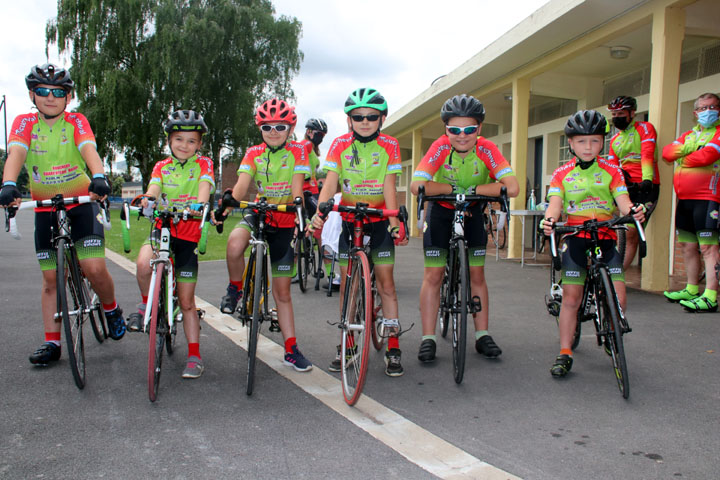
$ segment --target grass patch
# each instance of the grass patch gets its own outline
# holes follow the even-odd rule
[[[106,247],[120,254],[133,261],[137,258],[137,254],[144,241],[149,237],[151,229],[150,223],[146,218],[142,217],[138,220],[136,215],[131,214],[130,227],[130,233],[131,253],[125,253],[123,248],[122,229],[119,209],[111,209],[110,212],[112,226],[111,230],[105,232],[105,243]],[[223,234],[218,234],[215,227],[211,226],[208,232],[207,252],[203,255],[199,255],[199,261],[224,260],[226,256],[226,247],[229,234],[239,219],[231,217],[226,224]]]

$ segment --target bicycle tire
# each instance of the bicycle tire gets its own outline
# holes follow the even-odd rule
[[[377,288],[374,270],[371,274],[372,308],[372,313],[371,328],[373,345],[377,352],[383,348],[386,338],[380,335],[380,322],[382,322],[382,317],[380,313],[382,310],[382,300]]]
[[[617,250],[620,256],[621,261],[624,261],[625,257],[627,240],[627,230],[624,228],[620,228],[616,230],[617,238]]]
[[[95,337],[98,343],[103,343],[108,336],[107,333],[106,321],[103,308],[98,296],[94,291],[88,279],[81,273],[84,299],[87,299],[88,313],[88,317]]]
[[[630,390],[628,373],[623,341],[623,333],[620,321],[620,311],[613,285],[609,273],[605,267],[600,270],[602,287],[605,293],[601,296],[600,301],[603,313],[601,319],[605,336],[606,345],[609,347],[616,379],[619,389],[625,399],[629,398]]]
[[[440,294],[440,302],[438,310],[437,318],[440,324],[440,330],[442,338],[446,338],[450,321],[450,311],[452,307],[452,296],[453,294],[450,288],[450,273],[449,268],[446,264]]]
[[[502,250],[506,247],[508,233],[507,235],[507,222],[499,231],[496,229],[495,233],[498,240],[497,241],[498,248]]]
[[[312,246],[309,237],[303,236],[301,244],[301,256],[297,258],[302,266],[302,276],[298,271],[298,279],[302,293],[307,292],[308,286],[308,279],[312,273],[311,268],[311,262],[310,258],[312,251]]]
[[[469,276],[467,254],[464,239],[459,239],[457,243],[457,250],[458,254],[456,262],[457,281],[455,284],[458,288],[455,298],[455,303],[453,309],[452,321],[453,329],[452,333],[453,363],[454,378],[457,385],[462,382],[464,374],[466,345],[467,341],[467,321],[469,294]]]
[[[308,267],[307,271],[308,273],[308,277],[313,279],[313,282],[317,276],[317,243],[315,239],[312,235],[307,236],[308,242]]]
[[[265,286],[267,271],[267,262],[265,258],[265,246],[261,244],[256,246],[255,255],[255,261],[253,270],[248,269],[248,275],[253,275],[252,295],[253,293],[252,314],[250,322],[247,322],[248,332],[248,362],[246,392],[248,396],[252,395],[254,384],[256,361],[257,345],[259,336],[260,323],[262,318],[262,310],[264,302],[263,295],[266,290]]]
[[[359,251],[353,254],[351,275],[346,285],[343,309],[344,317],[341,321],[341,381],[344,399],[348,405],[352,406],[357,402],[361,394],[366,379],[369,359],[369,350],[372,320],[372,312],[369,308],[372,304],[372,288],[370,278],[370,268],[368,258],[364,251]],[[358,349],[351,364],[348,364],[346,353],[349,341]]]
[[[487,213],[485,215],[485,229],[496,248],[499,248],[497,236],[495,220],[493,217],[493,210],[488,207]]]
[[[150,401],[155,402],[158,396],[160,375],[161,376],[162,356],[165,338],[165,334],[160,326],[165,315],[163,298],[165,285],[164,279],[165,265],[158,262],[157,266],[153,296],[150,303],[151,312],[149,334],[148,363],[148,392]]]
[[[174,319],[173,326],[170,328],[168,325],[168,332],[166,336],[165,342],[166,352],[171,356],[174,352],[176,341],[176,337],[178,321],[178,317],[182,318],[182,314],[180,311],[177,297],[173,296],[174,314]]]
[[[71,247],[67,247],[66,240],[61,238],[57,244],[57,306],[64,328],[70,366],[74,381],[78,389],[83,389],[86,382],[86,370],[84,344],[82,329],[84,321],[84,302],[82,298],[82,287],[80,287],[80,275],[77,260]]]

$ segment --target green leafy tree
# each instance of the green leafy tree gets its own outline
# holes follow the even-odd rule
[[[80,102],[79,109],[89,117],[98,141],[98,151],[103,158],[110,158],[114,151],[123,152],[129,166],[136,166],[140,171],[146,187],[154,163],[163,157],[166,140],[161,125],[170,112],[179,109],[193,109],[202,113],[211,131],[204,137],[204,148],[214,160],[216,173],[220,155],[240,158],[245,148],[260,139],[253,120],[255,106],[271,96],[293,98],[290,82],[299,69],[303,54],[298,49],[301,25],[298,19],[275,15],[272,3],[266,0],[58,0],[58,17],[47,24],[47,42],[72,53],[72,73]]]

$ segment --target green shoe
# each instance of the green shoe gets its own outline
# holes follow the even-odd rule
[[[718,308],[718,304],[717,301],[712,301],[708,298],[704,296],[700,296],[692,300],[682,300],[679,302],[687,311],[697,313],[705,313],[716,312]]]
[[[700,296],[697,294],[692,294],[686,289],[678,291],[665,291],[664,295],[668,301],[673,303],[677,303],[681,301],[690,301],[695,299]]]

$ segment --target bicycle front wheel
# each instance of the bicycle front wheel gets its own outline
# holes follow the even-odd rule
[[[88,316],[96,340],[101,343],[108,337],[107,332],[106,321],[103,308],[98,296],[94,291],[88,279],[81,273],[82,280],[83,292],[83,297],[87,300]]]
[[[66,244],[65,239],[59,239],[57,246],[57,310],[64,326],[70,366],[76,386],[80,389],[84,388],[86,380],[86,370],[83,334],[82,330],[85,319],[85,301],[83,297],[79,268],[74,250]]]
[[[248,277],[252,276],[253,280],[252,291],[252,315],[251,320],[247,322],[248,330],[248,364],[246,393],[248,396],[252,394],[254,386],[254,379],[256,363],[256,355],[259,336],[260,324],[262,320],[263,310],[265,308],[267,300],[267,260],[264,245],[258,245],[254,253],[255,258],[248,263],[253,266],[252,270],[248,269]]]
[[[166,329],[162,327],[167,325],[164,297],[165,293],[165,265],[162,263],[158,263],[156,273],[153,297],[150,304],[151,312],[149,335],[148,364],[148,390],[150,402],[154,402],[157,399],[161,369],[163,349],[165,340]]]
[[[377,288],[375,276],[373,271],[371,279],[371,287],[373,303],[372,304],[372,319],[370,323],[372,332],[372,339],[374,348],[378,351],[382,349],[385,341],[384,337],[380,335],[381,324],[383,318],[381,314],[382,308],[382,300]]]
[[[447,335],[448,329],[450,322],[450,313],[454,301],[453,298],[454,294],[450,286],[450,274],[449,267],[446,265],[440,292],[440,304],[438,310],[437,318],[440,324],[441,335],[444,339]]]
[[[296,272],[296,277],[298,281],[298,285],[302,293],[305,293],[307,289],[308,263],[308,248],[306,236],[298,236],[295,242]]]
[[[611,356],[618,387],[622,394],[623,398],[628,399],[630,391],[628,374],[624,348],[622,327],[620,321],[620,311],[616,294],[607,269],[603,268],[600,270],[603,292],[600,296],[601,318],[602,329],[605,334],[605,346]]]
[[[348,405],[354,405],[360,397],[366,378],[369,359],[370,340],[373,320],[371,307],[372,303],[372,290],[370,268],[367,256],[364,251],[359,251],[353,255],[351,275],[345,288],[345,293],[343,309],[344,316],[341,320],[341,380],[344,399]]]
[[[457,244],[457,257],[455,269],[457,273],[456,282],[453,283],[457,287],[452,312],[452,328],[453,364],[454,378],[456,383],[462,383],[464,372],[466,345],[468,305],[470,287],[467,254],[464,240],[460,239]]]

